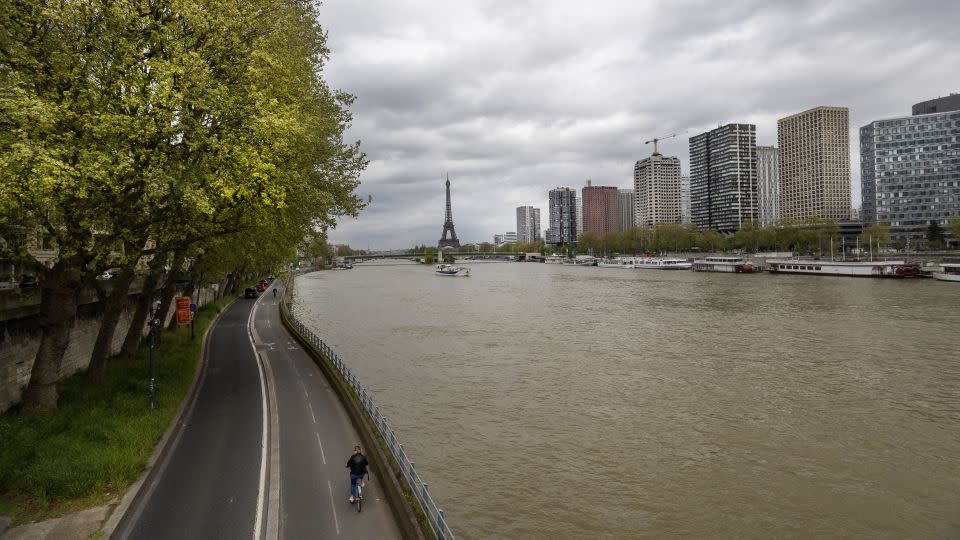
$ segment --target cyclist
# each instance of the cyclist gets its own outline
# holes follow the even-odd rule
[[[369,463],[367,459],[363,454],[360,445],[355,445],[353,454],[348,461],[346,467],[350,469],[350,493],[349,502],[354,504],[357,494],[356,485],[364,476],[368,474],[367,467]]]

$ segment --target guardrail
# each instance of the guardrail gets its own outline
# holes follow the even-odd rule
[[[298,333],[321,353],[325,361],[329,363],[351,387],[376,427],[379,433],[399,467],[409,490],[417,501],[428,522],[433,533],[440,540],[454,540],[454,536],[447,523],[443,510],[439,508],[428,490],[428,484],[424,482],[415,468],[415,463],[409,457],[370,394],[342,359],[321,339],[309,328],[297,319],[287,302],[281,302],[281,308]]]

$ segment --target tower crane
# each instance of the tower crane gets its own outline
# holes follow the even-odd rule
[[[643,144],[648,144],[652,142],[654,145],[654,154],[658,154],[658,150],[657,143],[662,140],[672,138],[678,136],[678,133],[674,133],[672,134],[660,137],[656,137],[647,141]]]

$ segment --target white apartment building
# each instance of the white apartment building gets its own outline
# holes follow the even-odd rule
[[[681,222],[680,181],[680,160],[676,157],[670,157],[655,153],[649,157],[636,162],[634,172],[635,209],[634,213],[636,226],[654,226],[660,224],[675,224]]]

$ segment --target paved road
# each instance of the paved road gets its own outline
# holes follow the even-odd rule
[[[401,538],[400,533],[388,504],[382,497],[378,480],[373,474],[365,490],[365,502],[362,513],[357,513],[347,500],[349,493],[349,478],[345,462],[360,439],[336,395],[318,367],[281,324],[277,303],[270,295],[255,312],[255,337],[258,349],[270,368],[275,384],[279,415],[281,520],[280,525],[281,536],[288,539],[311,538],[359,538],[368,539]],[[278,287],[278,297],[282,295],[282,288]]]
[[[262,398],[260,370],[248,336],[247,321],[254,302],[240,300],[230,305],[211,331],[207,362],[194,408],[186,419],[168,459],[157,464],[163,469],[152,484],[144,485],[148,496],[141,504],[133,507],[114,535],[123,538],[252,538],[260,481],[262,426]]]
[[[157,477],[145,486],[142,501],[132,507],[113,536],[120,538],[371,538],[401,538],[387,502],[383,499],[375,476],[366,488],[363,512],[358,514],[348,501],[349,481],[345,465],[353,447],[360,439],[322,373],[281,324],[276,299],[269,292],[256,301],[238,299],[223,314],[211,332],[207,363],[194,407],[174,441],[174,447],[160,463]],[[277,285],[279,298],[283,288]]]

